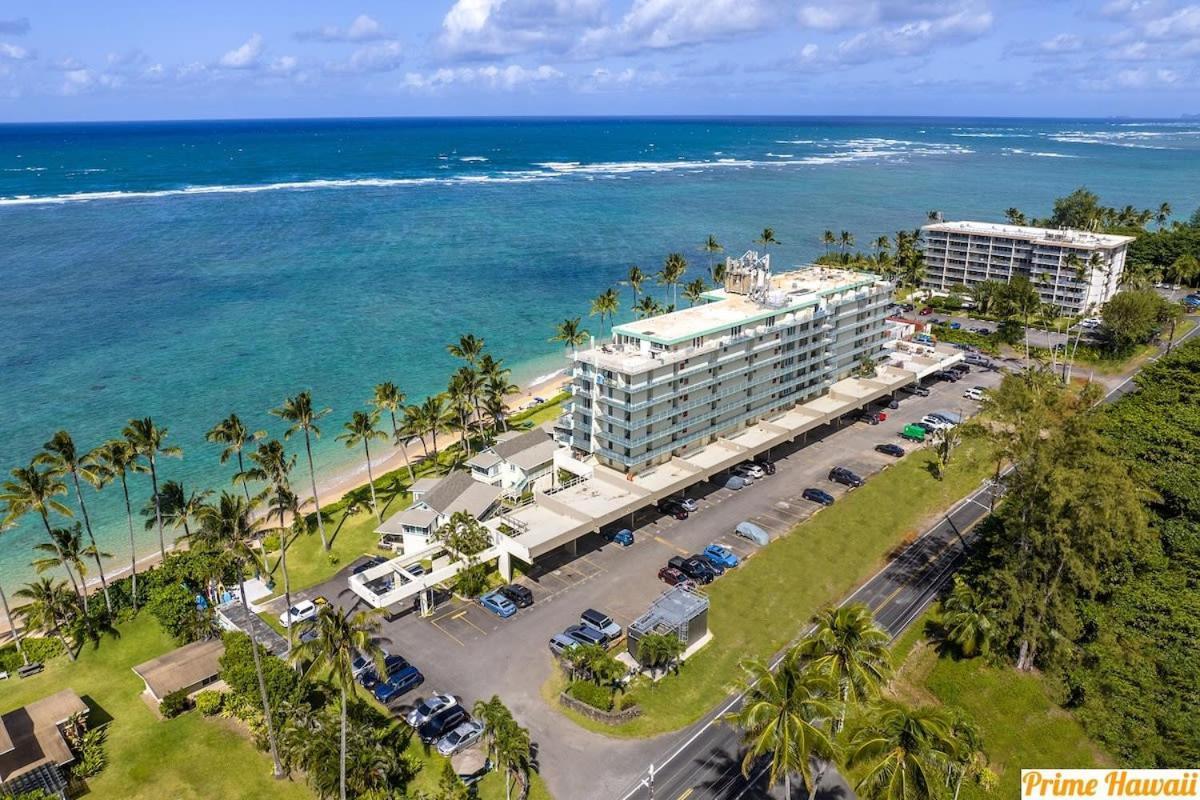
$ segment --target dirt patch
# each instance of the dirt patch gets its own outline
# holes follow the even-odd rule
[[[937,662],[938,654],[933,646],[925,639],[913,646],[906,659],[898,668],[893,679],[884,692],[888,697],[910,705],[927,706],[941,706],[941,701],[925,687],[928,678]]]

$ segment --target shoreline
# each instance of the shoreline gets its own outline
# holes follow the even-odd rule
[[[317,491],[324,507],[337,502],[353,491],[368,484],[366,462],[360,458],[351,465],[317,472]],[[570,379],[566,367],[538,377],[508,398],[510,407],[517,410],[536,396],[552,397],[562,391]],[[405,468],[404,447],[388,445],[380,454],[372,454],[371,465],[373,473],[377,476]],[[155,566],[162,560],[161,553],[155,548],[153,552],[139,555],[136,562],[139,573]],[[131,572],[130,563],[105,565],[105,577],[109,582],[123,578]],[[297,486],[296,494],[303,506],[311,506],[313,501],[311,486],[305,473],[295,482],[304,484],[303,488]],[[408,457],[414,465],[425,456],[419,437],[407,443]],[[102,591],[99,577],[89,577],[83,585],[86,592],[92,597]],[[11,632],[5,619],[0,614],[0,647],[11,641]],[[460,436],[447,433],[444,438],[439,438],[440,449],[459,441]],[[176,551],[183,539],[168,545],[167,553]],[[10,596],[9,605],[14,612],[22,604],[14,603]]]

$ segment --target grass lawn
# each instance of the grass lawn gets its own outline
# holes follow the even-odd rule
[[[1116,375],[1134,368],[1140,368],[1147,359],[1159,351],[1160,344],[1156,342],[1137,347],[1130,355],[1122,358],[1114,358],[1092,348],[1081,345],[1078,351],[1074,370],[1076,374],[1088,372],[1092,370],[1102,375]],[[1176,342],[1189,332],[1195,325],[1194,321],[1187,319],[1181,319],[1176,326],[1175,336]]]
[[[1016,797],[1019,793],[1020,769],[1033,767],[1084,768],[1111,766],[1111,758],[1096,744],[1090,740],[1073,716],[1053,702],[1039,674],[1022,674],[1009,667],[990,666],[981,659],[962,660],[949,656],[939,656],[932,644],[923,638],[924,623],[915,625],[896,645],[897,662],[904,658],[889,693],[909,703],[957,705],[979,726],[991,769],[997,773],[1000,783],[990,795],[976,785],[963,784],[962,800],[990,797]]]
[[[510,416],[508,422],[511,427],[523,429],[530,429],[558,418],[562,413],[564,403],[572,397],[569,392],[563,391],[548,399],[545,403]]]
[[[933,515],[969,493],[994,468],[984,444],[971,440],[959,449],[944,481],[937,481],[928,470],[935,457],[929,450],[916,451],[770,545],[706,589],[711,602],[708,621],[714,640],[685,664],[678,675],[667,676],[652,687],[633,690],[644,714],[624,725],[611,727],[572,714],[571,718],[590,730],[622,737],[645,737],[679,729],[697,720],[734,688],[740,658],[770,656],[798,636],[816,611],[840,599],[879,568],[893,548],[924,530]]]

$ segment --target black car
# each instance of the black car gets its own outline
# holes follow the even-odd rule
[[[386,562],[386,559],[380,556],[372,556],[361,564],[353,568],[351,574],[355,575],[360,574],[373,567],[378,566]]]
[[[702,554],[693,554],[688,560],[699,562],[712,571],[717,576],[723,575],[725,571],[724,565],[713,560]]]
[[[404,657],[399,655],[387,655],[384,660],[384,670],[382,680],[386,680],[411,665]],[[381,680],[373,663],[359,674],[358,681],[366,690],[372,690]]]
[[[903,447],[893,443],[877,444],[874,449],[878,452],[895,457],[901,457],[905,455],[905,451]]]
[[[803,499],[818,503],[822,505],[832,505],[836,499],[832,495],[825,491],[814,487],[809,487],[804,490],[802,494]]]
[[[686,558],[675,556],[668,561],[668,566],[677,570],[692,580],[702,584],[711,583],[717,575],[707,564],[693,558]]]
[[[662,513],[673,517],[678,520],[686,520],[688,517],[688,512],[678,501],[671,499],[664,499],[657,504],[658,510]]]
[[[776,467],[773,462],[765,458],[757,458],[753,463],[760,467],[768,476],[776,473]]]
[[[970,372],[970,366],[966,363],[960,362],[950,366],[948,369],[950,371],[964,375]]]
[[[878,412],[870,411],[865,411],[859,416],[860,421],[873,425],[877,425],[882,421],[882,417]]]
[[[520,608],[526,608],[534,604],[534,600],[533,593],[527,587],[517,584],[510,584],[503,587],[499,590],[502,595],[511,601]]]
[[[941,370],[934,373],[932,377],[936,379],[949,381],[949,382],[953,383],[958,381],[960,376],[954,372],[947,370]]]
[[[462,706],[457,704],[451,707],[443,709],[435,714],[418,728],[418,734],[422,742],[426,744],[431,744],[464,722],[469,721],[469,716]]]
[[[864,480],[854,472],[844,467],[834,467],[829,473],[828,478],[830,481],[854,488],[864,486]]]

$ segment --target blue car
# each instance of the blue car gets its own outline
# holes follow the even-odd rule
[[[606,532],[604,537],[608,540],[624,547],[631,546],[634,542],[634,535],[632,530],[626,528],[614,532],[610,531]]]
[[[383,679],[380,678],[373,662],[367,661],[365,667],[357,674],[357,680],[366,690],[371,690],[381,683],[410,666],[409,662],[401,655],[386,655],[384,659]],[[352,665],[359,663],[362,659],[361,655],[356,655]]]
[[[803,490],[802,497],[806,500],[818,503],[825,506],[831,505],[835,502],[835,498],[829,493],[817,488],[811,487]]]
[[[511,616],[516,613],[517,607],[514,603],[498,591],[495,591],[483,596],[479,601],[482,606],[503,619]]]
[[[373,690],[374,697],[381,702],[386,704],[410,691],[423,683],[424,677],[416,667],[409,665],[389,677],[387,681],[376,684]]]
[[[722,546],[715,544],[711,544],[703,550],[703,556],[711,563],[719,565],[727,569],[736,568],[740,563],[738,557],[730,550]]]

